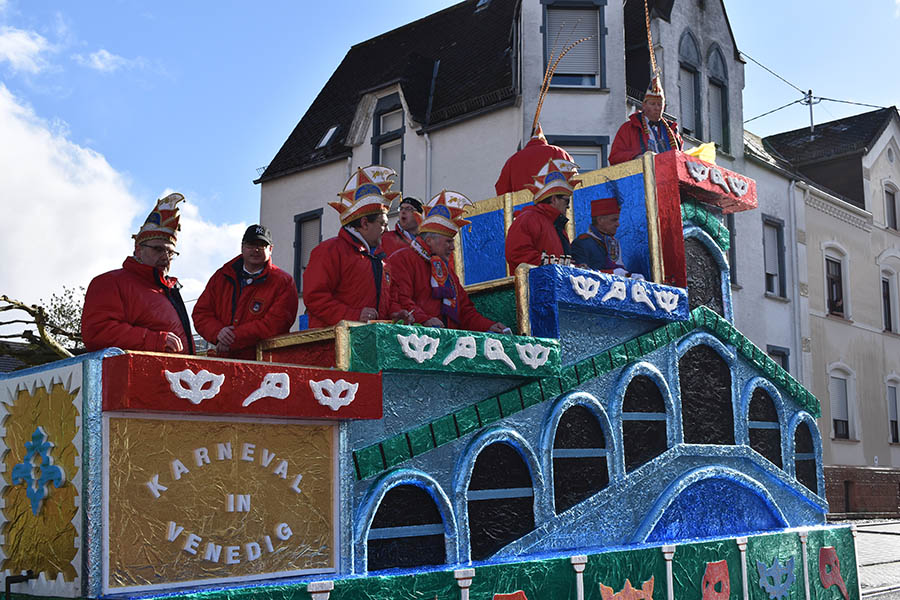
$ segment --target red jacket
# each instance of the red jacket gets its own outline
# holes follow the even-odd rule
[[[393,312],[390,308],[390,278],[382,260],[373,258],[367,253],[364,245],[343,227],[338,236],[324,241],[312,250],[308,264],[303,276],[303,298],[309,318],[309,328],[332,326],[343,320],[359,321],[361,310],[366,307],[378,308],[379,318],[386,319]],[[380,270],[380,293],[376,292],[375,269]]]
[[[506,162],[495,185],[497,195],[513,192],[523,189],[526,184],[533,183],[533,176],[552,158],[561,158],[573,162],[575,162],[568,152],[558,146],[550,145],[543,138],[532,138],[523,149],[512,155]]]
[[[414,322],[423,323],[433,317],[441,319],[441,299],[432,297],[431,276],[431,264],[419,255],[413,248],[408,247],[393,254],[389,260],[392,276],[391,289],[394,303],[398,309],[405,309],[412,313]],[[456,275],[451,269],[450,276],[456,290],[459,321],[451,321],[445,324],[448,328],[478,331],[486,331],[495,323],[479,314]]]
[[[643,131],[642,112],[636,112],[629,116],[628,120],[620,127],[615,137],[609,153],[608,162],[612,165],[632,160],[640,156],[648,150],[648,135]],[[681,149],[683,145],[682,139],[678,133],[678,129],[676,121],[661,120],[667,123],[675,138],[675,145],[672,149]]]
[[[239,256],[222,266],[211,278],[196,304],[192,313],[195,329],[210,343],[215,344],[219,333],[226,326],[233,325],[235,338],[228,353],[219,355],[234,358],[256,359],[255,347],[259,340],[288,332],[296,317],[298,306],[298,294],[292,277],[269,261],[260,274],[252,278],[252,282],[241,287],[239,279],[243,271],[243,259]]]
[[[554,224],[557,219],[563,215],[548,203],[542,203],[535,205],[529,205],[516,214],[507,234],[505,245],[505,256],[510,269],[510,273],[514,273],[517,266],[522,263],[541,266],[542,253],[558,256],[570,253],[570,247],[564,247],[563,242]],[[563,228],[562,234],[565,238],[565,245],[569,244],[568,236]]]
[[[127,257],[122,268],[99,275],[92,280],[86,293],[82,316],[82,337],[87,350],[94,351],[109,347],[117,347],[125,350],[164,351],[167,334],[171,331],[181,339],[184,353],[193,353],[194,349],[187,313],[180,295],[177,278],[163,277],[156,268],[140,263],[132,257]]]
[[[381,243],[376,252],[382,252],[385,256],[385,260],[389,259],[395,251],[405,248],[409,248],[410,244],[406,237],[398,231],[399,227],[398,223],[394,230],[385,232],[385,233],[382,237]]]

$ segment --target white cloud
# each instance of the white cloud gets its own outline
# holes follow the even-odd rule
[[[132,233],[138,228],[152,208],[156,198],[135,198],[129,190],[127,178],[114,169],[100,153],[71,142],[66,136],[67,128],[44,121],[0,83],[0,168],[0,197],[4,215],[0,223],[0,293],[33,304],[66,286],[86,286],[93,277],[105,271],[118,268],[133,249]],[[198,205],[189,201],[183,204],[182,229],[178,246],[181,254],[171,271],[184,283],[184,299],[196,298],[214,270],[239,252],[240,238],[245,225],[216,225],[202,218]]]
[[[111,53],[104,48],[92,53],[86,57],[80,54],[73,55],[73,59],[80,65],[102,72],[110,73],[116,71],[121,68],[129,68],[134,66],[138,66],[142,63],[141,59],[128,59]]]
[[[0,63],[7,61],[15,71],[23,71],[31,73],[38,73],[46,67],[47,63],[41,55],[51,49],[51,44],[44,37],[37,33],[3,25],[0,29]]]

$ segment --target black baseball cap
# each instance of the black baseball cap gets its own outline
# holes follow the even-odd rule
[[[268,228],[258,224],[256,225],[251,225],[246,231],[241,242],[263,241],[272,246],[272,238],[271,233]]]
[[[423,206],[420,200],[412,196],[408,196],[404,197],[400,203],[400,207],[404,204],[409,204],[417,212],[421,214],[423,213]]]

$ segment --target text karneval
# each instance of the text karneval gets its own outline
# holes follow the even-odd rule
[[[237,564],[241,562],[241,556],[248,561],[259,559],[264,548],[268,553],[274,552],[274,546],[270,535],[264,535],[260,542],[252,541],[241,545],[222,546],[211,541],[207,541],[202,554],[204,560],[218,563],[224,552],[224,564]],[[284,480],[289,478],[287,460],[281,459],[276,463],[276,455],[265,447],[257,454],[256,444],[242,443],[240,449],[240,460],[253,463],[257,462],[263,468],[268,468],[274,464],[273,474]],[[225,501],[225,512],[249,512],[251,503],[250,494],[227,494]],[[204,539],[193,533],[187,532],[182,550],[196,556]],[[159,482],[159,473],[153,475],[145,484],[155,499],[160,499],[169,488]],[[208,448],[200,447],[193,450],[193,464],[197,469],[212,463]],[[216,461],[233,460],[232,442],[216,443]],[[172,479],[178,481],[191,470],[179,459],[173,459],[170,464]],[[291,537],[292,531],[287,523],[281,522],[275,525],[273,533],[278,540],[285,541]],[[184,531],[184,527],[172,521],[168,522],[167,541],[175,542]],[[293,478],[290,489],[299,494],[302,475],[298,473]]]

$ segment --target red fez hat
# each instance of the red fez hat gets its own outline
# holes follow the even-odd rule
[[[620,208],[617,200],[614,196],[609,198],[604,198],[596,199],[591,201],[591,218],[606,215],[616,214],[620,212]]]

